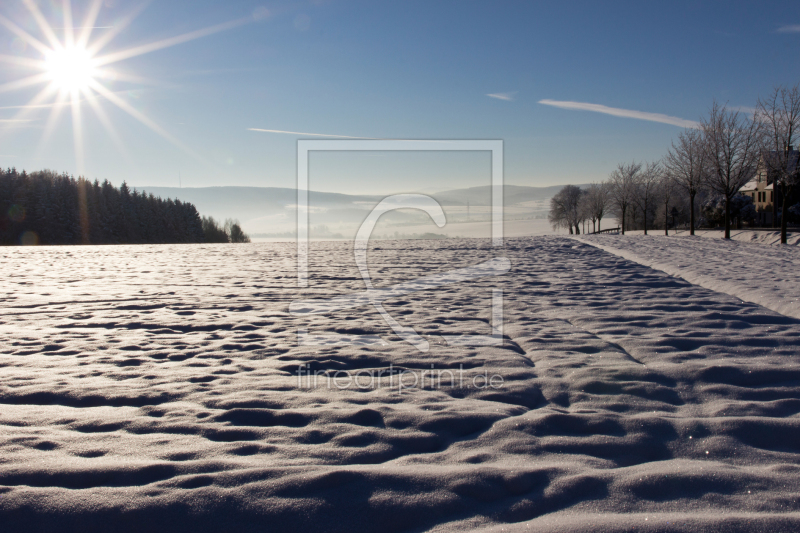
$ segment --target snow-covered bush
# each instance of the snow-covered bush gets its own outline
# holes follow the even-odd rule
[[[711,194],[701,203],[701,224],[714,226],[724,224],[725,208],[725,196],[717,194]],[[755,219],[757,214],[752,198],[748,195],[736,194],[731,198],[730,205],[730,211],[731,221],[751,221]]]

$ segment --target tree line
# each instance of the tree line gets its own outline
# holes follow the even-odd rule
[[[238,221],[231,219],[226,219],[223,224],[218,223],[213,217],[207,216],[202,217],[202,226],[205,237],[205,242],[212,243],[247,243],[251,242],[250,238],[241,228]]]
[[[623,234],[627,230],[660,228],[668,235],[668,227],[687,222],[690,234],[694,235],[698,222],[703,225],[723,224],[725,229],[724,238],[730,239],[731,223],[753,222],[757,215],[752,197],[738,192],[761,171],[773,188],[773,227],[780,220],[781,242],[786,243],[789,219],[800,218],[800,204],[797,197],[800,189],[800,84],[790,88],[776,87],[768,98],[759,98],[753,115],[715,102],[696,128],[689,128],[680,133],[664,157],[656,162],[631,162],[619,164],[606,181],[583,188],[568,185],[551,199],[549,221],[554,228],[566,228],[571,233],[579,233],[582,225],[591,223],[593,231],[599,231],[601,220],[608,215],[615,217]]]
[[[237,221],[227,221],[221,226],[211,217],[201,217],[193,204],[175,199],[164,200],[151,194],[130,189],[125,182],[118,188],[107,182],[91,181],[47,170],[29,173],[12,168],[4,171],[0,169],[0,245],[31,244],[152,244],[226,242],[250,242]]]

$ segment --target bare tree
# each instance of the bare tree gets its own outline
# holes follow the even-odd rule
[[[583,190],[576,186],[569,185],[565,187],[565,193],[569,200],[570,209],[568,212],[568,220],[574,228],[574,234],[580,234],[580,227],[585,218],[585,214],[581,208],[581,198],[584,193]]]
[[[584,225],[584,233],[588,233],[587,232],[586,226],[590,220],[594,226],[595,218],[593,217],[589,203],[588,190],[584,189],[579,199],[579,217]]]
[[[586,192],[585,190],[577,187],[577,206],[575,220],[576,234],[580,234],[579,228],[583,225],[585,233],[586,228],[585,224],[590,218],[590,214],[584,199]]]
[[[758,100],[755,118],[764,127],[764,134],[762,138],[761,161],[773,179],[773,196],[780,190],[781,202],[781,244],[787,244],[787,205],[789,197],[800,182],[800,170],[798,166],[798,152],[793,149],[796,145],[800,128],[800,86],[796,85],[792,88],[776,87],[768,98]],[[777,198],[773,197],[773,206],[776,205]]]
[[[550,208],[548,214],[548,220],[554,230],[561,228],[569,228],[570,233],[572,233],[572,229],[567,220],[567,204],[563,195],[562,195],[560,191],[550,199]]]
[[[568,208],[565,196],[561,193],[564,190],[560,191],[550,199],[550,207],[548,215],[548,219],[553,229],[563,228],[568,229],[572,234],[572,228],[568,221]]]
[[[644,222],[644,234],[647,235],[648,229],[648,221],[655,206],[656,198],[656,191],[660,177],[660,163],[656,162],[646,164],[644,170],[640,172],[636,175],[633,199],[635,205],[642,211]]]
[[[580,234],[580,224],[583,220],[582,214],[580,208],[580,199],[583,193],[579,187],[571,185],[567,185],[558,192],[550,201],[550,211],[548,215],[549,220],[554,229],[561,227],[568,228],[570,234]]]
[[[665,235],[668,236],[669,222],[669,218],[670,212],[669,207],[673,204],[674,200],[678,195],[679,189],[679,181],[674,178],[665,166],[660,174],[657,190],[659,198],[662,203],[664,211],[664,225]]]
[[[224,226],[224,231],[231,243],[250,243],[251,241],[248,235],[242,230],[238,220],[226,219]]]
[[[664,160],[664,164],[672,180],[682,188],[689,195],[690,211],[690,235],[695,235],[695,198],[698,192],[705,186],[708,175],[708,161],[705,156],[706,152],[703,145],[703,136],[700,130],[688,129],[679,134],[677,146],[673,141],[672,146]]]
[[[611,200],[611,204],[615,211],[621,226],[621,232],[624,236],[626,214],[633,201],[635,190],[636,181],[642,166],[640,163],[633,162],[628,164],[619,164],[617,168],[611,174],[609,180],[609,196]]]
[[[731,224],[730,209],[731,199],[755,174],[762,144],[761,139],[761,126],[759,121],[748,119],[742,112],[729,110],[725,105],[721,106],[715,101],[707,117],[701,121],[701,129],[703,134],[705,153],[711,168],[708,184],[710,188],[725,197],[725,238],[730,240],[730,228]]]
[[[586,188],[581,200],[584,206],[585,214],[586,218],[592,221],[592,229],[594,233],[600,230],[601,220],[606,213],[610,204],[609,189],[608,184],[603,183],[599,184],[591,184]],[[595,227],[595,221],[597,224]]]

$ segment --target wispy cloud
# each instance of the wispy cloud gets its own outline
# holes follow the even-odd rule
[[[11,123],[11,124],[18,123],[24,123],[31,122],[31,120],[27,119],[0,119],[0,123],[6,124]]]
[[[293,131],[275,130],[270,129],[248,128],[249,131],[264,132],[269,133],[290,134],[295,135],[314,136],[327,137],[340,138],[359,139],[378,140],[378,138],[362,137],[342,135],[323,134],[317,133],[297,132]]]
[[[779,27],[776,31],[779,33],[800,33],[800,24],[796,24],[794,25],[786,25]]]
[[[537,102],[541,104],[570,110],[589,111],[627,118],[663,123],[686,128],[699,128],[698,122],[662,114],[617,108],[610,107],[598,104],[567,101],[559,101],[544,99]]]
[[[493,93],[487,94],[488,97],[506,101],[514,101],[514,96],[518,91],[512,91],[514,92],[498,93]]]
[[[748,106],[735,106],[730,108],[730,109],[751,115],[755,115],[756,111],[757,111],[756,108]]]

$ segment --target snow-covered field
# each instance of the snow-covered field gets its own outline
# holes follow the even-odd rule
[[[0,530],[164,531],[404,531],[408,530],[643,531],[800,531],[800,321],[797,315],[797,251],[705,239],[616,237],[604,235],[577,239],[556,236],[509,239],[502,251],[483,240],[377,241],[369,254],[372,280],[379,288],[505,256],[513,265],[509,273],[410,293],[385,301],[385,310],[401,324],[414,327],[431,345],[427,354],[400,340],[371,305],[319,315],[289,313],[291,301],[347,294],[364,289],[348,242],[322,242],[311,245],[310,287],[297,289],[293,244],[3,248],[0,256]],[[466,347],[446,345],[446,334],[490,334],[492,290],[504,291],[504,340],[501,346]],[[362,345],[298,345],[297,330],[359,339]],[[316,383],[297,373],[300,367],[319,376]]]

